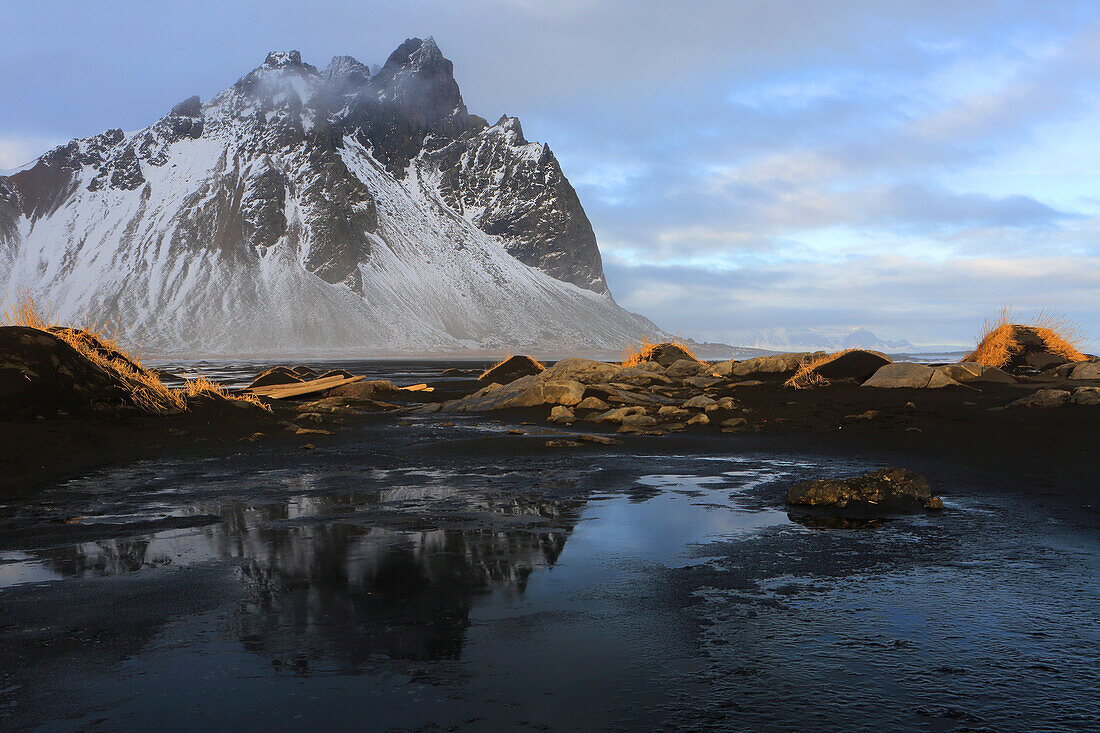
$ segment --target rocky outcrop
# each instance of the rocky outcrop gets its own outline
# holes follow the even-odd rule
[[[1016,379],[1002,370],[994,367],[987,367],[974,363],[964,363],[935,367],[909,362],[900,362],[886,365],[877,370],[862,386],[881,388],[939,388],[970,383],[1015,383]]]
[[[858,477],[839,479],[819,479],[799,483],[789,487],[785,499],[789,505],[830,509],[845,513],[883,513],[911,511],[923,508],[942,508],[942,502],[932,496],[928,483],[923,477],[907,469],[895,468],[885,468]]]

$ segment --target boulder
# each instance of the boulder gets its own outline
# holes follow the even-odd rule
[[[621,423],[626,417],[645,414],[644,408],[633,406],[616,408],[591,418],[590,421],[598,423],[610,422],[611,423]]]
[[[560,381],[549,381],[541,383],[542,396],[545,404],[571,406],[579,404],[583,399],[586,387],[579,382],[570,380],[562,380]]]
[[[585,392],[586,396],[595,396],[612,403],[639,405],[656,405],[661,401],[652,394],[625,389],[629,385],[617,386],[606,384],[594,384],[586,388]]]
[[[940,369],[936,369],[928,383],[927,387],[931,389],[940,388],[951,386],[963,386],[960,382],[954,379],[947,373]]]
[[[866,512],[874,513],[916,510],[926,506],[932,498],[928,483],[922,476],[906,469],[887,468],[857,477],[842,479],[818,479],[799,483],[789,487],[786,498],[788,504],[800,506],[822,507],[834,510]]]
[[[729,377],[735,365],[741,363],[737,360],[727,360],[729,361],[717,362],[711,365],[711,370],[715,375],[723,377]]]
[[[316,371],[309,367],[304,365],[300,365],[292,368],[291,370],[301,378],[306,381],[315,379],[319,376]]]
[[[884,365],[875,371],[873,375],[862,384],[863,387],[892,388],[927,388],[932,377],[937,372],[934,368],[921,364],[906,362],[899,362]]]
[[[738,408],[739,406],[737,402],[734,398],[727,396],[718,399],[717,402],[719,408],[725,410],[732,410]]]
[[[1003,322],[988,332],[974,351],[963,360],[1012,371],[1036,369],[1042,370],[1055,368],[1070,361],[1080,361],[1084,358],[1063,335],[1050,328],[1039,326],[1030,326]]]
[[[801,352],[758,357],[732,364],[728,376],[739,377],[762,375],[769,374],[773,375],[792,374],[806,361],[816,356],[824,355],[824,352]]]
[[[584,398],[581,402],[576,405],[575,409],[595,410],[606,411],[610,409],[610,405],[602,399],[594,396],[590,396]]]
[[[556,363],[547,369],[543,374],[546,379],[555,380],[566,380],[577,381],[587,385],[615,381],[625,368],[619,365],[580,358],[567,358]]]
[[[698,361],[694,359],[679,359],[671,364],[665,371],[667,376],[677,378],[692,377],[710,373],[710,369],[709,365]]]
[[[1010,403],[1007,407],[1039,407],[1043,408],[1052,407],[1058,407],[1064,405],[1070,400],[1071,394],[1068,390],[1057,389],[1053,388],[1043,388],[1030,395],[1016,400]]]
[[[306,381],[301,375],[289,368],[284,366],[277,366],[260,373],[248,386],[248,388],[270,386],[275,386],[298,383]]]
[[[689,385],[698,389],[707,389],[723,382],[725,380],[711,376],[698,376],[694,377],[686,377],[683,381],[685,385]]]
[[[545,367],[537,361],[527,356],[517,355],[506,359],[482,373],[477,380],[481,382],[506,384],[526,376],[538,374],[544,371]]]
[[[747,426],[748,422],[744,417],[735,417],[734,418],[730,418],[721,422],[720,426],[723,431],[735,431],[740,430]]]
[[[709,397],[702,395],[697,395],[683,402],[681,407],[685,409],[700,409],[710,411],[718,408],[717,401]]]
[[[624,367],[616,376],[616,381],[620,382],[632,387],[640,386],[643,387],[656,383],[665,384],[673,384],[673,380],[668,377],[661,371],[654,371],[647,369],[641,369],[634,367]],[[653,364],[651,361],[646,364]]]
[[[550,422],[555,423],[570,424],[576,419],[572,410],[568,407],[562,405],[558,405],[553,407],[548,418]]]
[[[1072,396],[1070,401],[1074,404],[1083,405],[1100,405],[1100,387],[1080,387],[1073,391]]]
[[[710,419],[705,413],[698,413],[686,421],[687,426],[703,426],[710,423]]]
[[[658,416],[667,420],[684,420],[689,419],[692,415],[691,411],[673,406],[662,406],[658,411]]]
[[[341,385],[325,391],[324,396],[329,397],[337,397],[352,400],[365,400],[390,399],[401,392],[401,389],[388,380],[372,380],[357,382]]]
[[[972,381],[979,382],[1013,384],[1017,382],[1016,378],[1007,372],[997,367],[983,367],[981,375]]]
[[[644,432],[656,426],[657,420],[650,416],[643,414],[631,414],[623,417],[618,432]]]
[[[1075,380],[1100,380],[1100,361],[1088,361],[1077,363],[1068,374],[1069,378]]]

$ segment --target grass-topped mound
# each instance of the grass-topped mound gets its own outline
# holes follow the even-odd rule
[[[682,341],[675,341],[660,343],[652,343],[644,340],[641,345],[628,347],[621,363],[623,367],[633,367],[646,362],[654,362],[665,368],[681,360],[700,361]]]
[[[203,378],[189,382],[181,389],[166,388],[154,371],[144,368],[138,360],[117,345],[114,339],[96,331],[54,324],[36,308],[32,299],[23,294],[15,304],[4,309],[0,335],[0,414],[10,416],[131,411],[157,415],[173,414],[185,411],[196,402],[215,400],[241,401],[263,406],[258,399],[249,395],[232,395],[219,385]]]
[[[995,321],[987,322],[983,333],[976,348],[962,360],[1000,369],[1043,369],[1069,362],[1086,361],[1088,357],[1080,352],[1078,347],[1082,340],[1080,330],[1073,324],[1064,319],[1044,316],[1041,312],[1030,324],[1011,323],[1006,309]]]
[[[834,353],[823,354],[802,363],[794,375],[787,380],[783,385],[796,389],[804,389],[829,385],[831,381],[848,379],[861,383],[868,379],[880,368],[891,363],[891,359],[880,353],[861,349],[849,349]]]
[[[478,377],[478,381],[488,384],[495,383],[506,384],[523,377],[540,373],[545,370],[545,366],[533,358],[522,355],[513,355],[505,358],[487,369]]]

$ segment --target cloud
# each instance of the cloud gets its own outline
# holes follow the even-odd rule
[[[50,149],[66,141],[55,137],[32,135],[0,135],[0,172],[17,168],[31,161]]]
[[[674,331],[725,340],[766,327],[869,327],[881,336],[929,343],[970,338],[983,319],[1006,303],[1059,309],[1100,335],[1100,318],[1087,271],[1100,255],[1099,157],[1093,144],[1100,132],[1100,8],[1089,2],[1034,3],[1027,0],[841,0],[825,3],[809,0],[701,0],[687,5],[626,0],[470,0],[426,0],[385,9],[355,0],[290,5],[273,14],[265,2],[152,4],[136,17],[123,2],[105,2],[73,5],[56,22],[44,25],[34,4],[13,4],[0,60],[21,72],[0,77],[0,97],[6,102],[0,140],[0,167],[19,165],[57,140],[5,149],[24,130],[58,130],[65,138],[144,126],[193,92],[207,98],[259,63],[271,48],[297,48],[314,64],[347,52],[368,63],[381,61],[405,36],[433,34],[450,60],[470,111],[495,120],[502,112],[521,117],[528,138],[549,143],[578,192],[596,231],[616,298]]]

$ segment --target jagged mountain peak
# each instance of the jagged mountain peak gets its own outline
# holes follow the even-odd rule
[[[271,52],[262,64],[207,102],[189,96],[148,127],[128,134],[116,129],[61,146],[0,182],[0,296],[28,287],[66,318],[110,318],[159,349],[282,351],[313,348],[491,348],[514,345],[621,347],[626,341],[660,334],[653,324],[618,307],[608,293],[594,234],[577,196],[547,146],[526,141],[518,118],[503,116],[493,127],[465,109],[451,63],[429,38],[406,40],[374,74],[352,56],[336,56],[321,73],[294,51]]]
[[[503,115],[488,131],[505,136],[510,144],[524,146],[529,144],[523,134],[521,123],[518,118]]]
[[[372,75],[370,69],[364,64],[354,57],[349,55],[339,55],[333,57],[329,64],[322,73],[325,79],[345,81],[350,79],[360,84],[368,84]]]

